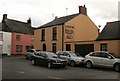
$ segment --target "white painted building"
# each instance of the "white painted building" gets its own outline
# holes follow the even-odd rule
[[[0,53],[3,54],[11,54],[11,38],[12,34],[8,32],[6,32],[0,31]]]

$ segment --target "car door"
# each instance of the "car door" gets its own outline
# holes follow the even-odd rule
[[[44,52],[42,53],[41,54],[41,63],[42,65],[46,65],[48,60],[47,58],[47,54]]]
[[[101,53],[101,65],[103,66],[112,67],[114,62],[114,58],[107,53]]]
[[[34,59],[38,64],[42,64],[42,58],[43,58],[41,54],[42,53],[35,53]]]
[[[101,60],[100,53],[99,52],[95,52],[91,57],[90,55],[90,58],[92,61],[94,65],[100,65],[101,63],[100,64]]]

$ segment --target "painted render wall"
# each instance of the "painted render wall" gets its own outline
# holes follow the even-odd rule
[[[96,41],[95,44],[95,51],[100,51],[100,44],[106,43],[108,48],[108,50],[107,48],[108,52],[110,52],[114,54],[116,56],[120,56],[120,51],[119,53],[120,47],[119,49],[120,44],[117,42],[120,42],[119,40],[105,40],[103,41]]]
[[[57,26],[49,27],[40,29],[34,30],[34,48],[36,49],[43,50],[43,44],[46,44],[46,50],[48,51],[52,51],[52,43],[56,43],[57,45],[56,44],[57,49],[56,47],[57,51],[59,50],[60,52],[62,49],[62,25],[58,25],[57,28],[57,40],[56,41],[52,40],[52,31],[54,27],[55,27]],[[41,33],[42,29],[45,29],[45,41],[41,41]]]
[[[85,15],[81,14],[76,17],[65,23],[65,25],[69,25],[74,27],[74,36],[72,40],[67,39],[69,40],[66,39],[64,40],[65,42],[64,47],[64,51],[66,49],[65,45],[67,44],[71,44],[71,51],[75,51],[75,44],[95,44],[94,39],[95,41],[98,36],[98,28],[97,27],[89,17]]]
[[[34,29],[34,49],[39,50],[43,49],[42,48],[41,43],[41,30],[40,29],[36,29],[35,31]]]
[[[0,31],[0,33],[3,33],[3,41],[0,41],[0,43],[2,46],[2,54],[11,54],[11,33],[7,32]]]
[[[32,35],[27,34],[13,33],[12,34],[12,54],[25,54],[26,52],[26,46],[33,46]],[[22,51],[21,52],[17,52],[16,49],[16,45],[22,45]],[[17,41],[16,39],[16,35],[20,35],[20,41]]]
[[[75,33],[74,36],[74,41],[91,41],[96,39],[98,35],[98,28],[97,27],[89,17],[85,15],[81,14],[76,17],[65,23],[65,24],[69,24],[73,26],[74,26],[75,30],[74,28]]]

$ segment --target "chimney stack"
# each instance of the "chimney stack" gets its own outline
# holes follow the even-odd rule
[[[87,8],[84,6],[86,5],[82,6],[79,6],[79,14],[82,14],[87,15]]]
[[[7,18],[7,14],[3,14],[3,18],[2,22],[6,22],[5,21]]]
[[[27,21],[27,22],[31,27],[31,19],[30,17]]]

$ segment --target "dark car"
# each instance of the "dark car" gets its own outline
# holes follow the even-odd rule
[[[29,51],[28,49],[26,55],[25,53],[25,58],[26,60],[31,59],[32,56],[36,53],[42,50],[29,49]]]
[[[41,52],[43,51],[35,53],[35,56],[34,54],[31,60],[32,64],[35,65],[44,65],[48,67],[48,68],[59,67],[57,66],[66,67],[67,63],[67,61],[58,57],[57,56],[55,53],[51,52]]]

